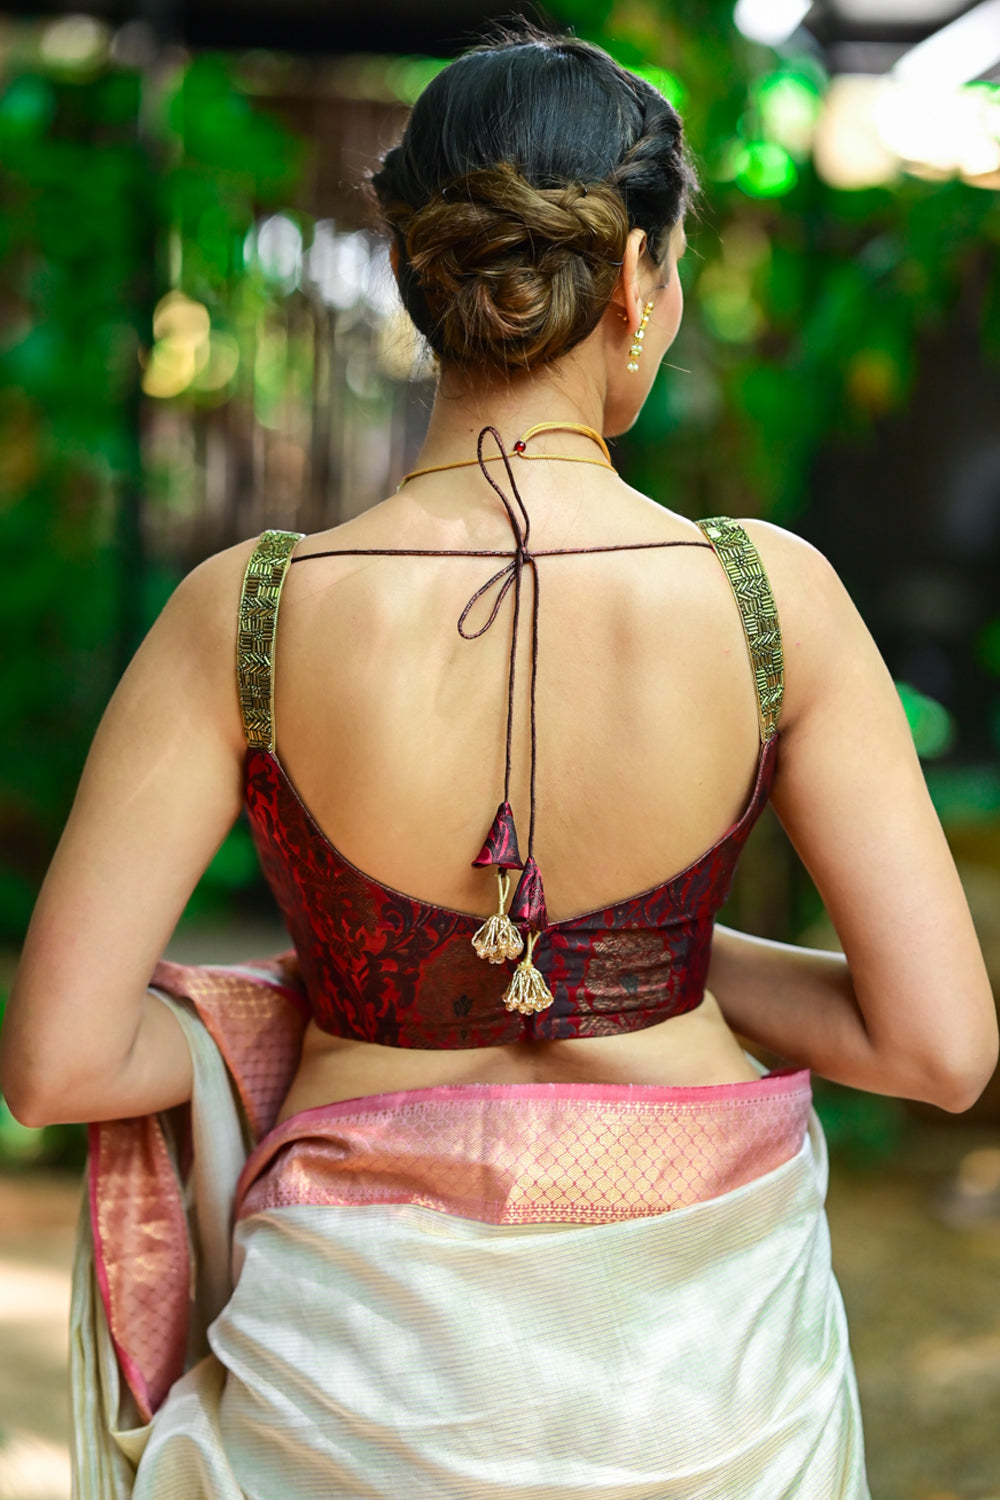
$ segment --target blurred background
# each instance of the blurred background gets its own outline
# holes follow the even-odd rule
[[[429,78],[507,8],[460,0],[198,0],[95,0],[90,9],[0,0],[0,692],[0,983],[8,984],[36,890],[66,815],[92,731],[123,666],[178,579],[205,555],[271,525],[309,531],[332,525],[384,497],[412,461],[433,395],[431,364],[404,319],[361,185]],[[688,227],[685,324],[636,429],[616,445],[616,462],[631,482],[684,515],[763,515],[803,534],[831,556],[892,669],[999,988],[1000,984],[1000,0],[556,0],[523,13],[594,39],[661,89],[682,111],[706,191]],[[835,1157],[830,1218],[862,1387],[874,1500],[997,1500],[1000,1495],[1000,1084],[961,1119],[820,1084],[816,1093]],[[63,1380],[68,1261],[84,1143],[75,1127],[24,1131],[0,1103],[0,1498],[62,1500],[69,1495]],[[200,884],[170,951],[179,959],[228,961],[285,945],[245,829],[237,825]],[[836,945],[818,897],[773,818],[756,828],[726,918],[752,932],[825,946]]]

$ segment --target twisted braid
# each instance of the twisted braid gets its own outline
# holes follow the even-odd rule
[[[623,197],[630,224],[646,230],[653,259],[660,259],[665,248],[665,241],[674,225],[683,214],[697,186],[697,178],[685,148],[681,118],[667,101],[650,89],[640,97],[642,120],[640,133],[610,174],[610,182]],[[671,165],[665,172],[665,162]]]

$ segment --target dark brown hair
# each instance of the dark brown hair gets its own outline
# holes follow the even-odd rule
[[[670,233],[698,184],[685,149],[680,117],[666,99],[595,46],[571,37],[548,35],[526,26],[463,55],[436,77],[420,96],[399,145],[390,150],[371,181],[397,248],[401,296],[414,322],[441,360],[492,371],[526,370],[557,360],[597,326],[615,287],[630,228],[644,229],[652,258],[661,260]]]

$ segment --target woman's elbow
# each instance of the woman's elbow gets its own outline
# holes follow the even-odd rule
[[[50,1079],[33,1079],[28,1070],[10,1065],[0,1067],[0,1093],[9,1112],[20,1125],[32,1129],[79,1120],[82,1116],[72,1111],[69,1092]]]
[[[29,1129],[39,1129],[51,1124],[60,1123],[52,1101],[20,1080],[9,1077],[4,1073],[0,1078],[0,1094],[8,1111],[19,1124]]]
[[[956,1074],[950,1081],[942,1097],[934,1101],[943,1109],[952,1113],[962,1113],[970,1109],[981,1097],[996,1069],[997,1060],[995,1048],[988,1066],[969,1070],[962,1074]]]
[[[998,1035],[995,1021],[987,1034],[963,1052],[958,1046],[949,1052],[941,1051],[929,1064],[925,1071],[926,1083],[917,1096],[950,1113],[962,1113],[970,1109],[979,1099],[996,1071],[998,1059]]]
[[[0,1095],[10,1113],[19,1124],[34,1129],[65,1121],[66,1116],[59,1113],[60,1095],[64,1092],[54,1064],[59,1052],[55,1040],[47,1034],[40,1036],[36,1026],[27,1024],[25,1017],[26,1008],[15,979],[0,1032]]]
[[[23,1126],[34,1129],[83,1120],[87,1115],[79,1110],[79,1082],[75,1071],[56,1067],[50,1056],[43,1064],[25,1056],[23,1049],[8,1045],[6,1049],[0,1046],[0,1092],[11,1115]]]
[[[20,1125],[37,1129],[31,1091],[24,1076],[24,1070],[13,1055],[8,1034],[4,1031],[0,1036],[0,1097],[10,1113]]]

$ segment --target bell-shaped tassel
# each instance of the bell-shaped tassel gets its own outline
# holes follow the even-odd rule
[[[523,863],[519,854],[516,830],[512,811],[509,802],[505,801],[499,806],[494,820],[481,851],[472,863],[474,867],[496,866],[503,869],[520,868]]]
[[[524,865],[510,908],[510,916],[513,921],[540,930],[547,926],[547,919],[544,893],[541,875],[533,856],[529,856]]]
[[[516,968],[503,998],[503,1004],[510,1011],[526,1015],[538,1013],[548,1008],[553,1002],[553,996],[540,972],[533,966],[532,955],[539,933],[532,931],[528,934],[526,954]]]
[[[486,920],[473,936],[472,943],[478,957],[496,965],[520,956],[524,946],[524,941],[520,933],[507,914],[507,905],[510,893],[510,877],[503,869],[497,868],[498,892],[498,912]]]

